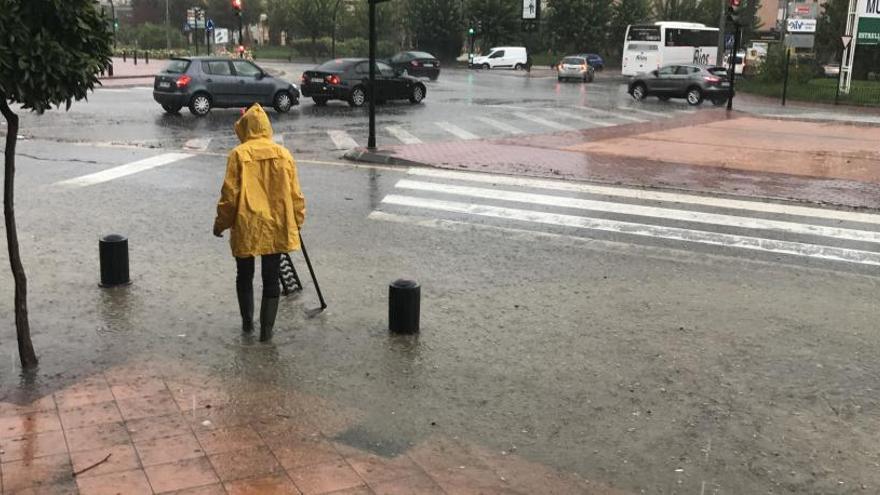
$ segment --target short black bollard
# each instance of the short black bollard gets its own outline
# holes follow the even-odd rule
[[[127,51],[123,50],[122,52],[122,56],[123,62],[127,62]]]
[[[420,287],[418,283],[411,280],[399,279],[389,284],[389,330],[394,333],[410,334],[419,332],[420,306]]]
[[[101,280],[100,286],[106,288],[130,284],[129,270],[128,241],[126,237],[116,234],[111,234],[100,239],[99,244],[99,249]]]
[[[114,72],[113,65],[112,63],[109,65],[108,72],[109,77],[113,77],[114,76]]]
[[[145,51],[144,54],[145,64],[149,65],[149,51]]]
[[[133,53],[133,64],[136,65],[138,64],[137,51],[138,50],[134,50]]]

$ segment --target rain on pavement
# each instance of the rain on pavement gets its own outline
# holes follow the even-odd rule
[[[301,255],[293,256],[306,290],[282,301],[274,344],[259,345],[240,335],[230,248],[209,231],[238,110],[216,110],[204,119],[163,114],[147,88],[101,89],[69,111],[22,116],[16,210],[30,293],[31,324],[41,363],[36,375],[18,371],[13,326],[7,323],[0,345],[0,459],[4,493],[28,486],[36,474],[60,488],[88,492],[103,481],[158,493],[192,487],[229,491],[286,486],[305,493],[681,493],[871,493],[880,483],[873,377],[878,374],[875,322],[880,217],[869,211],[749,198],[458,171],[356,164],[341,159],[346,147],[366,144],[365,112],[337,102],[321,109],[306,99],[287,116],[270,113],[277,136],[296,155],[308,207],[303,235],[330,308],[311,318],[317,298]],[[618,79],[603,74],[594,84],[557,84],[555,77],[446,70],[419,107],[399,102],[378,107],[379,145],[428,143],[518,136],[689,119],[702,112],[674,103],[629,102]],[[387,333],[387,283],[405,276],[422,284],[422,331],[414,337]],[[109,232],[126,235],[130,244],[132,286],[108,290],[98,288],[97,240]],[[780,115],[775,104],[749,100],[740,108],[755,115]],[[11,279],[1,278],[0,314],[12,315]],[[70,473],[95,464],[110,452],[113,460],[75,478]],[[815,119],[815,109],[793,107],[785,114]],[[303,66],[273,65],[295,81]]]

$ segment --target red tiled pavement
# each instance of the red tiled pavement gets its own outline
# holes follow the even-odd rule
[[[859,207],[880,208],[880,142],[870,137],[879,132],[875,126],[754,118],[735,112],[729,115],[722,110],[706,110],[695,114],[653,122],[569,132],[501,139],[427,143],[390,147],[380,150],[377,154],[391,156],[399,163],[421,164],[434,167],[518,175],[573,179],[642,187],[657,187],[746,196],[785,199]]]
[[[210,383],[210,377],[166,363],[155,365],[173,370],[174,385],[137,363],[83,378],[45,398],[15,404],[0,401],[0,475],[4,493],[75,494],[166,494],[193,495],[244,494],[337,495],[494,493],[523,494],[527,493],[594,494],[622,493],[605,488],[512,455],[502,456],[478,445],[441,436],[427,438],[398,456],[385,458],[333,440],[331,435],[357,425],[360,412],[290,388],[241,398],[247,392],[224,390],[220,384],[211,384],[209,395],[232,401],[217,408],[219,424],[194,413],[214,410],[205,406],[192,410],[191,398],[202,393],[196,386],[171,397],[176,383]],[[278,397],[295,398],[291,406],[297,414],[279,404]],[[56,401],[69,407],[55,410]],[[288,411],[258,414],[253,411]]]

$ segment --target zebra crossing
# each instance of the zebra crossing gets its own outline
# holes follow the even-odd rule
[[[767,259],[857,267],[880,267],[880,215],[798,205],[595,185],[591,184],[431,169],[411,168],[369,216],[370,220],[410,224],[436,228],[479,228],[583,240],[595,239],[747,258]]]

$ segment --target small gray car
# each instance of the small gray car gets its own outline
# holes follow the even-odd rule
[[[700,105],[704,99],[708,99],[718,106],[725,104],[730,96],[730,81],[725,68],[719,67],[682,64],[664,66],[657,70],[635,76],[629,84],[628,91],[635,100],[642,100],[649,96],[657,96],[663,101],[673,98],[685,98],[690,105]]]
[[[593,82],[595,75],[595,69],[589,63],[588,58],[581,56],[566,56],[557,66],[557,77],[559,82],[570,79],[575,79],[584,82]]]
[[[186,105],[195,116],[203,116],[208,114],[212,108],[246,107],[254,103],[273,107],[277,112],[284,113],[289,111],[292,106],[298,105],[300,93],[296,85],[272,76],[251,61],[218,57],[189,57],[171,59],[165,68],[155,77],[153,97],[167,113],[177,113]]]

